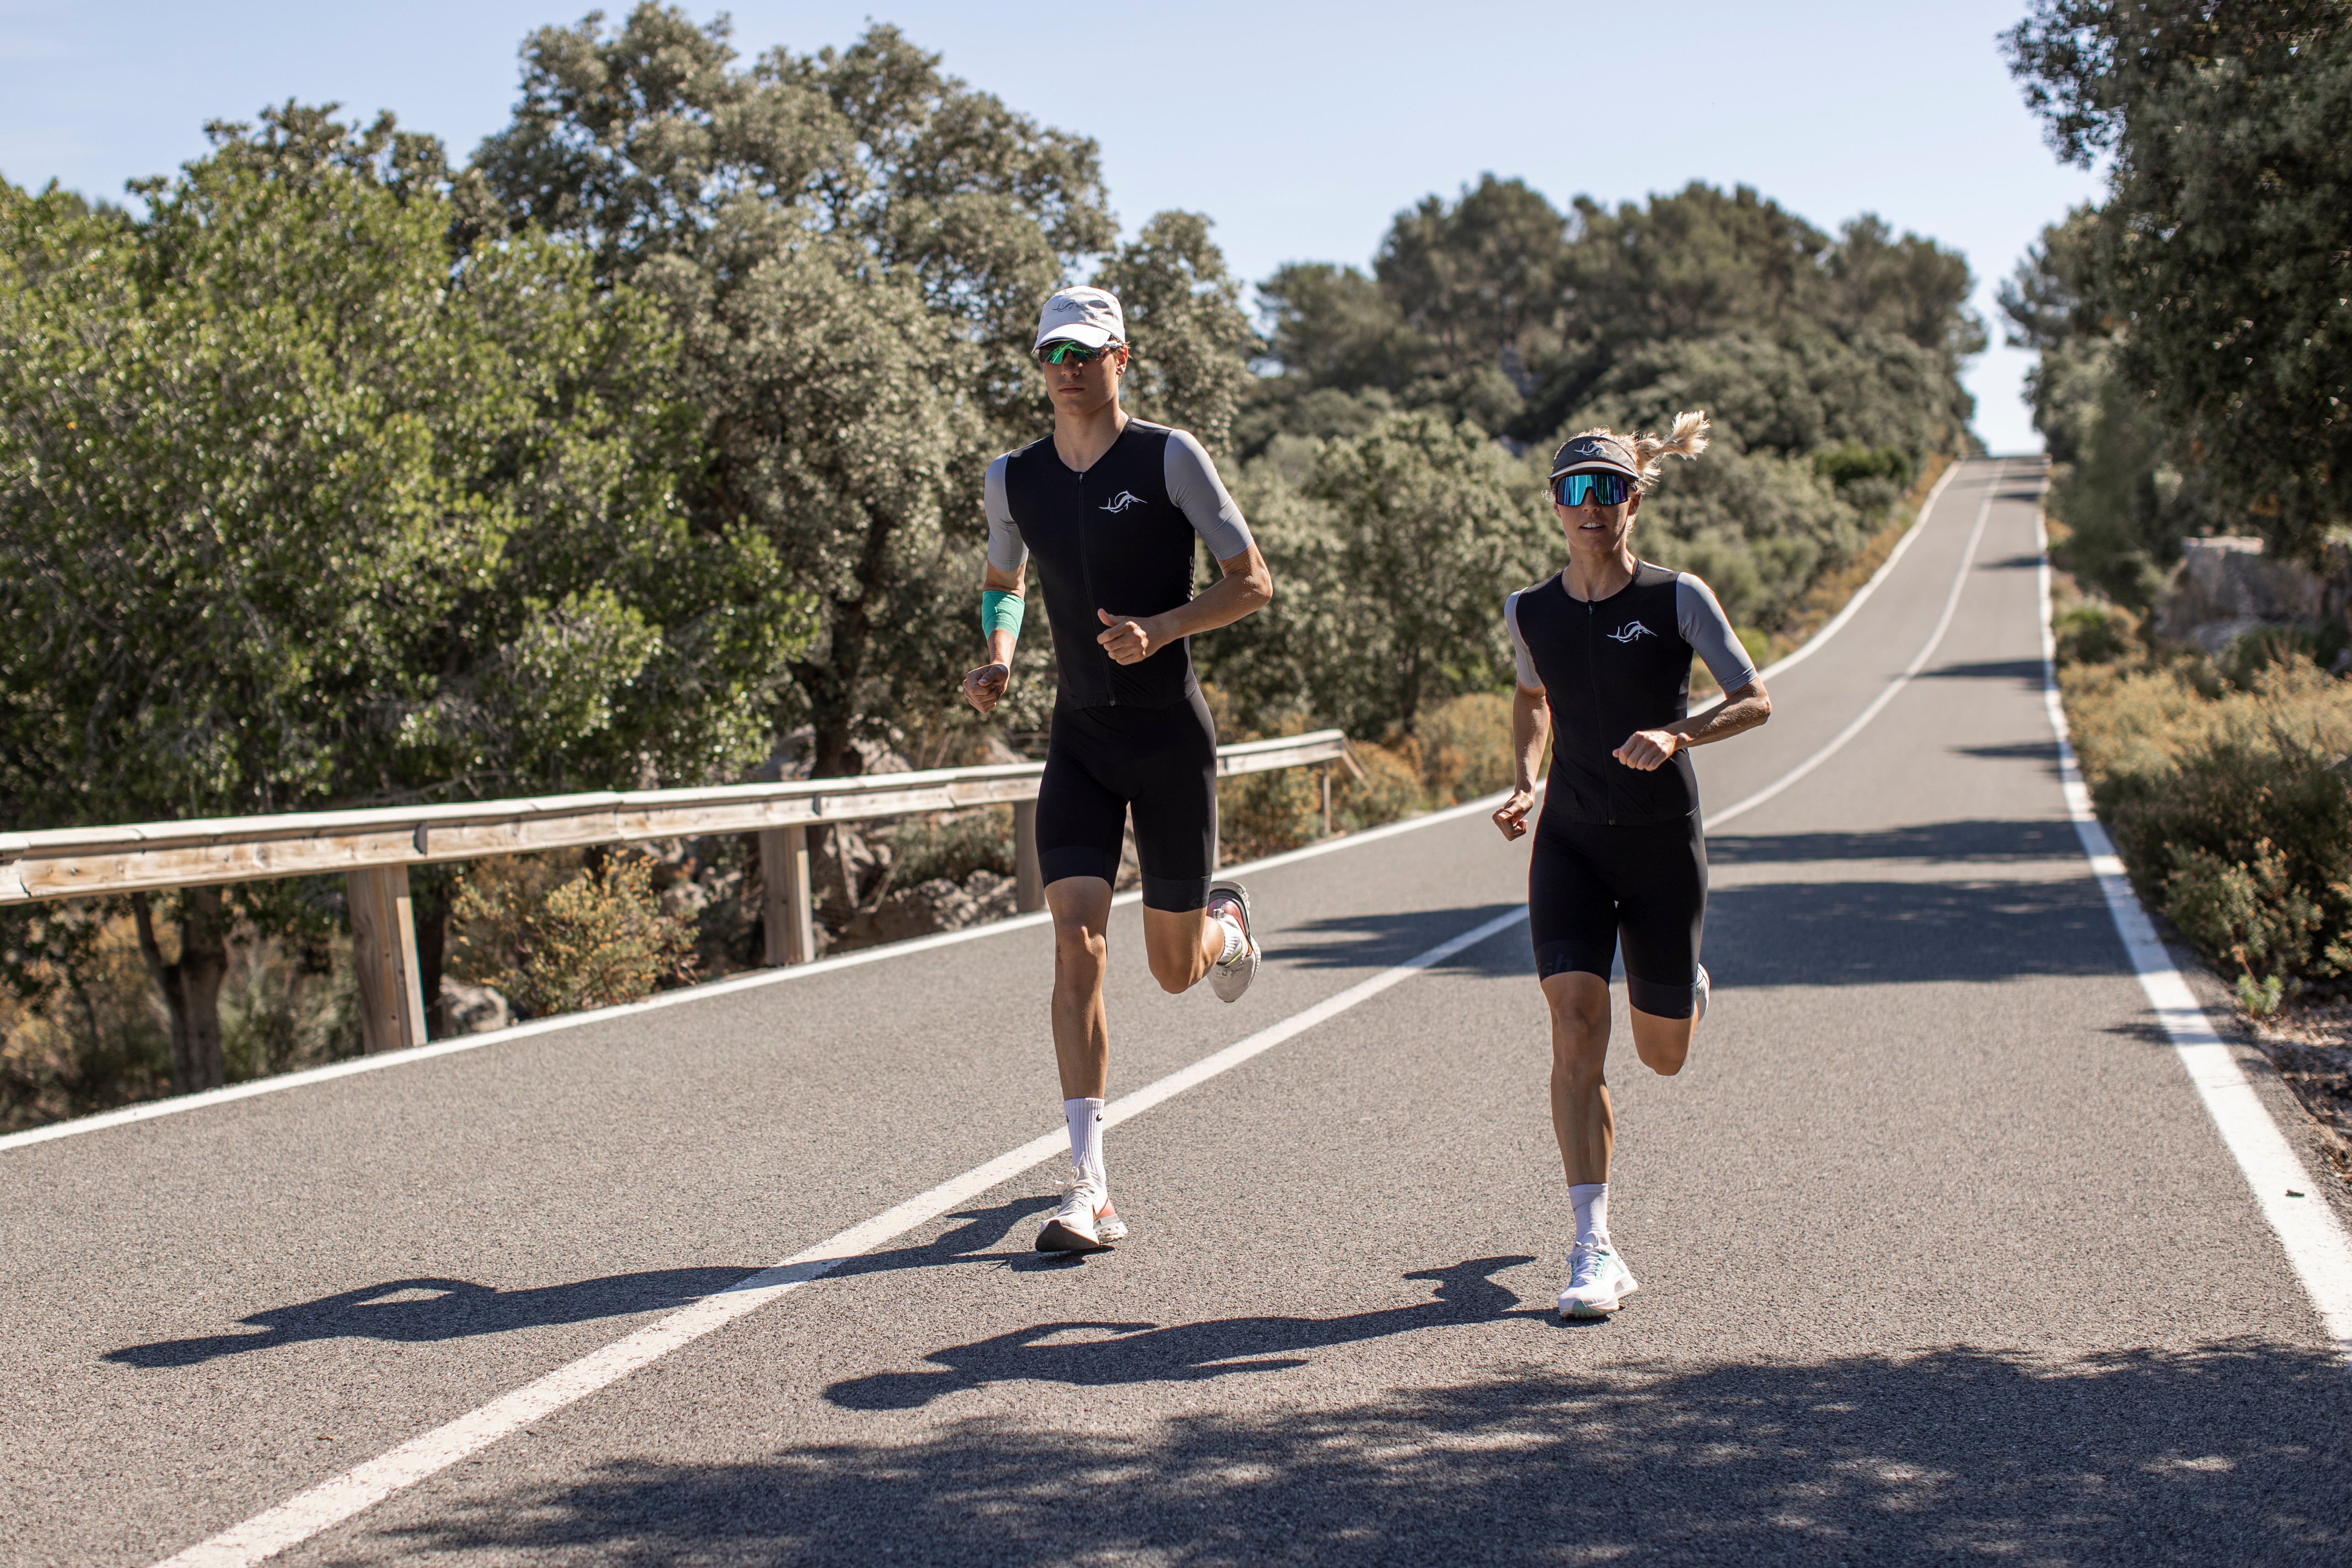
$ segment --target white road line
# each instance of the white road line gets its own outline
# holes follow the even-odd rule
[[[1777,796],[1831,758],[1866,726],[1917,676],[1936,652],[1952,622],[1987,521],[1995,489],[2002,475],[2003,463],[1997,459],[1942,612],[1930,637],[1911,662],[1857,717],[1804,763],[1763,789],[1703,819],[1703,829],[1709,832]],[[1927,514],[1923,507],[1922,523]]]
[[[703,1299],[457,1419],[434,1429],[166,1560],[161,1568],[247,1568],[298,1544],[528,1426],[806,1284],[845,1262],[908,1233],[1066,1150],[1066,1132],[1057,1128],[719,1292]],[[1105,1106],[1106,1125],[1120,1123],[1210,1079],[1527,920],[1524,907],[1497,916]]]
[[[1923,529],[1942,492],[1967,460],[1956,458],[1946,469],[1923,501],[1917,517],[1882,565],[1838,614],[1793,651],[1759,672],[1759,678],[1769,680],[1809,658],[1842,628],[1888,576]]]
[[[0,1152],[407,1065],[551,1032],[603,1023],[734,993],[809,979],[825,973],[1042,925],[1051,917],[1040,910],[982,925],[857,951],[801,965],[759,971],[656,994],[643,1001],[569,1014],[393,1052],[354,1058],[257,1080],[132,1106],[0,1136]],[[1451,807],[1220,870],[1223,876],[1250,875],[1493,810],[1509,796],[1507,791]],[[1139,900],[1140,891],[1129,891],[1113,900],[1120,907]]]
[[[2059,748],[2063,794],[2077,834],[2145,994],[2193,1085],[2339,1352],[2352,1359],[2352,1239],[2247,1079],[2229,1046],[2218,1035],[2154,930],[2095,810],[2074,752],[2056,676],[2046,528],[2036,514],[2045,709]]]

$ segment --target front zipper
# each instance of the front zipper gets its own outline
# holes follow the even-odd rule
[[[1597,635],[1597,605],[1589,599],[1584,602],[1588,611],[1587,661],[1588,685],[1592,697],[1595,731],[1604,738],[1607,731],[1597,675],[1597,649],[1594,645]],[[1604,796],[1604,816],[1608,825],[1614,826],[1614,782],[1608,773],[1604,761],[1601,771]]]
[[[1090,470],[1074,472],[1081,499],[1080,505],[1081,521],[1078,530],[1081,559],[1088,605],[1100,603],[1093,585],[1091,571],[1092,510],[1087,482]],[[1096,656],[1098,659],[1106,706],[1118,707],[1115,681],[1115,661],[1097,643]],[[1097,466],[1110,454],[1108,450],[1097,460]]]

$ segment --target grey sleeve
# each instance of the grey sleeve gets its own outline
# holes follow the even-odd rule
[[[1534,666],[1530,653],[1520,632],[1517,621],[1517,607],[1524,590],[1508,595],[1506,601],[1505,616],[1515,661],[1517,683],[1522,689],[1538,691],[1545,689],[1543,683]]]
[[[1023,574],[1029,553],[1009,509],[1005,475],[1010,455],[998,457],[986,470],[984,484],[985,510],[988,526],[987,561],[990,565],[1018,577]]]
[[[1249,550],[1253,538],[1241,511],[1225,489],[1209,455],[1190,432],[1171,430],[1165,447],[1162,476],[1171,500],[1182,510],[1216,561],[1224,562]]]
[[[1699,578],[1685,572],[1676,575],[1677,626],[1682,637],[1699,655],[1726,693],[1756,680],[1758,673],[1711,590]]]

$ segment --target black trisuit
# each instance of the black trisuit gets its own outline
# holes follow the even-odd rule
[[[1757,672],[1708,587],[1696,576],[1638,562],[1632,584],[1605,599],[1587,603],[1571,597],[1559,576],[1510,595],[1505,606],[1521,688],[1543,690],[1553,721],[1552,763],[1530,859],[1529,915],[1538,977],[1578,971],[1607,979],[1621,940],[1631,1005],[1655,1017],[1692,1016],[1706,890],[1706,866],[1695,770],[1686,749],[1650,773],[1626,767],[1612,754],[1638,730],[1661,728],[1687,716],[1690,665],[1696,652],[1727,692],[1755,680]]]
[[[1063,464],[1050,436],[992,463],[986,477],[990,564],[1018,578],[1034,553],[1053,636],[1060,680],[1036,816],[1043,881],[1088,875],[1116,883],[1130,805],[1146,907],[1181,912],[1205,907],[1215,858],[1215,735],[1182,638],[1135,664],[1120,666],[1100,647],[1098,608],[1118,618],[1140,618],[1179,607],[1193,596],[1196,537],[1220,563],[1248,550],[1252,536],[1208,456],[1191,434],[1130,419],[1110,448],[1082,474]]]

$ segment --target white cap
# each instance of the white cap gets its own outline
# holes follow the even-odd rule
[[[1106,289],[1091,286],[1074,286],[1056,292],[1046,302],[1042,312],[1034,348],[1042,348],[1050,342],[1067,340],[1091,349],[1099,349],[1107,343],[1125,342],[1123,314],[1118,300]]]

